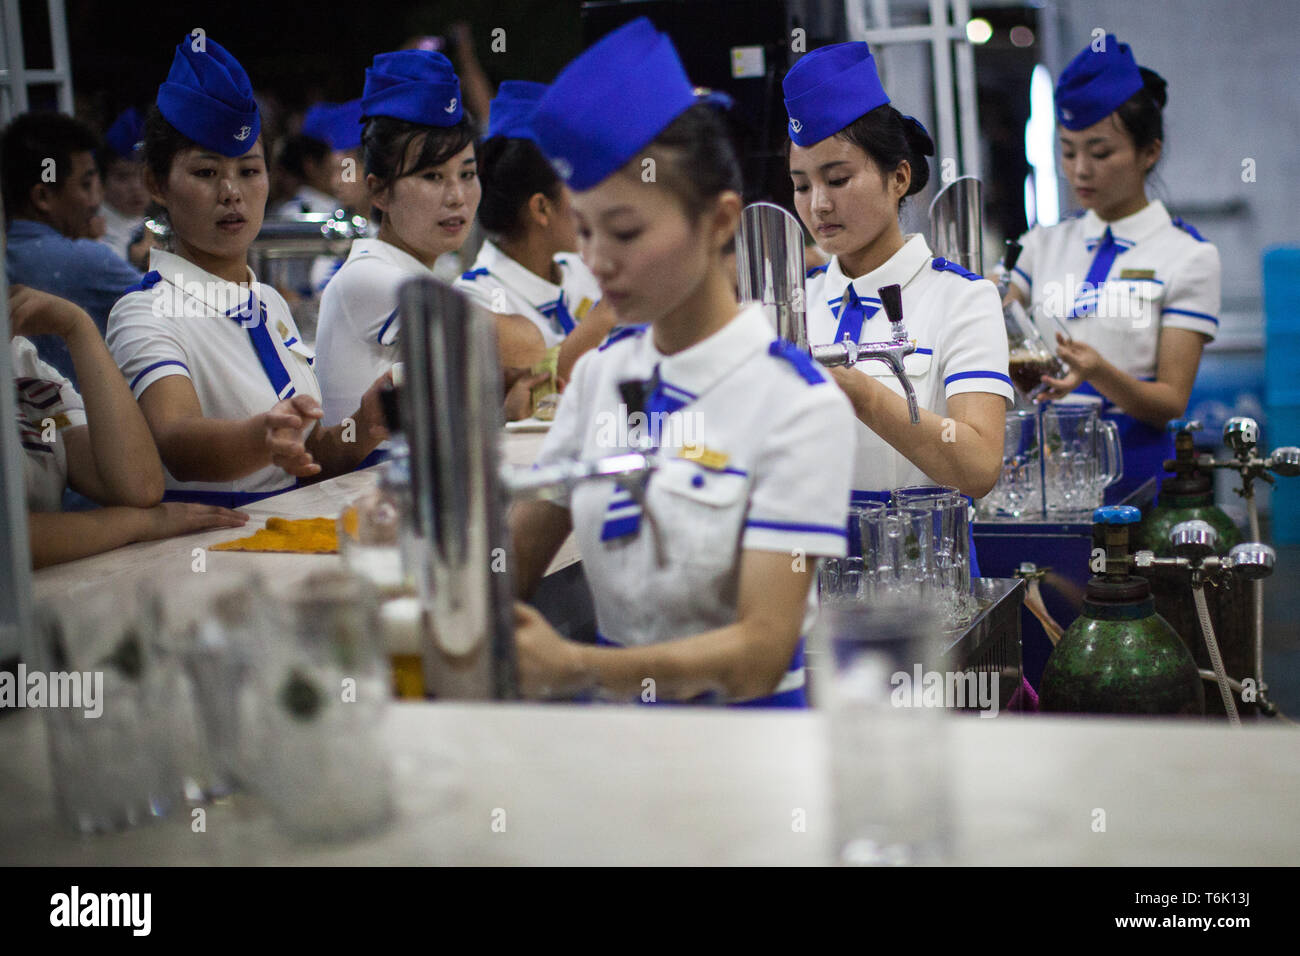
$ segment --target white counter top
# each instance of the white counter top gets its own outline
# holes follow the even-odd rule
[[[187,812],[131,832],[79,839],[63,831],[54,816],[41,715],[30,711],[0,721],[0,864],[116,864],[817,864],[829,861],[826,725],[820,712],[774,713],[619,707],[413,703],[390,707],[387,738],[394,755],[398,818],[385,834],[337,846],[298,846],[281,836],[252,797],[207,809],[207,832],[193,833]],[[956,718],[952,724],[951,779],[959,864],[1294,865],[1300,861],[1300,733],[1266,726],[1235,732],[1220,724],[1006,716],[994,719]],[[792,827],[796,810],[805,811],[806,833]],[[1093,831],[1098,807],[1106,812],[1106,830]],[[504,811],[505,832],[492,830],[499,811]]]
[[[337,517],[343,508],[377,479],[377,466],[267,498],[240,509],[252,516],[244,529],[226,529],[131,545],[102,554],[42,569],[33,574],[34,603],[56,599],[74,587],[91,583],[111,587],[146,576],[163,584],[171,577],[192,575],[193,551],[250,534],[264,526],[267,518],[275,516],[292,518]],[[340,559],[337,554],[320,555],[209,551],[205,557],[207,569],[246,568],[263,570],[273,587],[287,587],[316,570],[337,568]],[[512,464],[532,464],[545,435],[526,433],[503,433],[502,449],[504,460]],[[549,575],[580,560],[574,538],[570,536],[547,571]]]

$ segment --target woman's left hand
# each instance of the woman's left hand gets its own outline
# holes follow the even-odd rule
[[[580,646],[560,636],[534,607],[517,601],[515,605],[515,644],[517,660],[517,675],[521,694],[526,697],[538,698],[565,696],[585,688],[588,676],[582,663]]]

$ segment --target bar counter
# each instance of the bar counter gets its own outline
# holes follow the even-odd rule
[[[296,845],[280,834],[254,797],[241,797],[206,810],[206,832],[194,833],[187,810],[132,831],[92,838],[74,837],[55,819],[41,714],[27,711],[0,721],[0,863],[57,865],[236,864],[820,864],[830,862],[826,726],[821,712],[772,713],[539,704],[399,703],[389,708],[386,739],[392,750],[398,818],[380,835],[336,845]],[[1004,865],[1295,865],[1300,859],[1300,824],[1294,798],[1300,787],[1300,736],[1291,729],[1264,727],[1235,732],[1220,723],[1006,716],[952,718],[950,781],[956,833],[954,863]]]
[[[300,845],[279,833],[257,798],[243,795],[206,808],[206,832],[194,832],[189,809],[131,831],[92,838],[74,837],[56,818],[42,713],[22,710],[0,721],[0,863],[7,864],[789,864],[832,862],[826,716],[822,713],[515,703],[393,702],[387,710],[385,740],[392,756],[397,817],[383,833],[344,844]],[[952,861],[959,864],[1288,865],[1300,864],[1300,736],[1293,727],[1261,726],[1235,731],[1218,722],[1064,718],[1003,713],[994,719],[958,715],[949,721],[949,778],[955,835]],[[36,600],[57,600],[75,585],[120,586],[143,574],[161,583],[192,572],[192,550],[253,531],[267,516],[334,516],[374,475],[355,473],[259,502],[247,509],[254,519],[243,532],[228,530],[138,545],[36,573]],[[208,566],[262,567],[275,587],[288,587],[313,570],[334,566],[338,557],[208,552]],[[538,435],[507,434],[504,443],[507,461],[529,463],[541,442]],[[553,574],[579,561],[571,538],[550,569]]]

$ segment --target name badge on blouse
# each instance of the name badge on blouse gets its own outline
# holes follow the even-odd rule
[[[1150,280],[1155,279],[1156,273],[1154,269],[1122,269],[1118,278],[1122,280]]]
[[[723,452],[710,449],[701,444],[695,443],[684,444],[677,457],[689,460],[707,469],[715,471],[724,471],[730,459],[729,455]]]

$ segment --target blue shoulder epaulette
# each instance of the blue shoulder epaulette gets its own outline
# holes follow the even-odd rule
[[[823,265],[814,266],[808,269],[807,269],[805,278],[810,279],[814,276],[827,270],[829,264],[821,264]]]
[[[942,257],[932,259],[931,267],[936,271],[943,271],[952,272],[972,281],[978,280],[984,277]]]
[[[1191,237],[1200,242],[1207,242],[1204,236],[1194,227],[1180,217],[1174,217],[1172,221],[1174,225],[1189,234]]]
[[[598,347],[598,351],[603,351],[617,342],[630,337],[637,337],[643,334],[646,330],[647,326],[643,324],[641,325],[629,325],[616,327],[611,331],[603,344]]]
[[[149,271],[144,275],[140,281],[124,290],[122,294],[123,295],[139,291],[145,291],[152,288],[161,280],[161,274],[157,271]]]
[[[827,379],[816,362],[807,354],[792,343],[782,339],[772,341],[769,347],[769,355],[783,359],[791,364],[802,378],[810,384],[815,385],[826,383]]]
[[[479,276],[485,275],[489,274],[489,270],[485,267],[470,270],[465,272],[461,275],[461,279],[468,281],[472,281]]]

